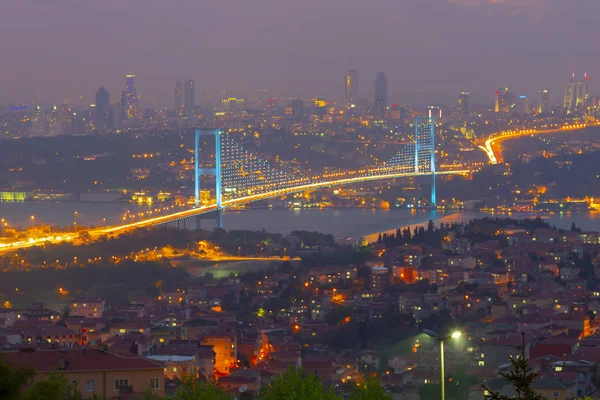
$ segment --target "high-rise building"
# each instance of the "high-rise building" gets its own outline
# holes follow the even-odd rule
[[[184,106],[183,85],[181,81],[177,81],[174,92],[174,109],[177,114],[181,115],[183,112]]]
[[[226,99],[222,99],[221,102],[223,110],[228,111],[240,111],[244,109],[244,99],[240,98],[231,97]]]
[[[195,107],[195,83],[193,79],[189,79],[184,81],[183,86],[183,93],[184,107],[185,115],[190,119],[193,115]]]
[[[348,74],[345,78],[345,88],[346,102],[349,104],[356,104],[359,99],[359,76],[357,70],[351,69]]]
[[[126,77],[126,85],[121,97],[122,118],[131,120],[139,118],[139,97],[138,97],[135,85],[135,74],[127,74]]]
[[[549,90],[547,89],[541,89],[539,90],[540,98],[538,109],[538,113],[541,114],[545,114],[550,113],[550,109]]]
[[[299,98],[293,100],[291,105],[292,107],[292,117],[295,119],[300,119],[304,117],[304,104],[303,99]]]
[[[457,102],[457,110],[460,117],[465,118],[469,116],[470,114],[470,96],[468,92],[463,91],[459,96]]]
[[[575,106],[576,99],[577,93],[577,83],[575,79],[575,73],[573,72],[571,77],[569,81],[566,86],[563,106],[569,113]]]
[[[531,105],[531,101],[530,100],[527,96],[523,95],[522,94],[519,98],[518,103],[518,112],[523,115],[528,115],[532,113]]]
[[[106,130],[108,123],[109,100],[110,98],[109,93],[103,86],[95,93],[95,108],[94,123],[95,129],[101,131]]]
[[[385,114],[388,100],[388,89],[387,78],[383,72],[378,72],[375,81],[375,118],[378,120],[382,120],[385,118]]]
[[[48,135],[53,136],[57,136],[63,133],[62,125],[60,115],[60,111],[57,106],[53,106],[51,110],[49,110],[47,115],[48,131]]]
[[[510,110],[510,105],[508,89],[507,87],[502,87],[496,91],[495,96],[495,112],[497,113],[508,114]]]
[[[589,95],[589,79],[587,76],[587,72],[585,72],[583,77],[581,81],[579,81],[576,85],[575,107],[580,109],[584,109],[586,107]]]
[[[42,111],[39,105],[34,108],[34,109],[30,119],[31,123],[31,135],[36,137],[45,136],[47,133],[47,129],[46,113]]]
[[[429,105],[427,108],[428,112],[428,117],[431,122],[432,118],[442,118],[442,109],[438,106],[433,105]]]

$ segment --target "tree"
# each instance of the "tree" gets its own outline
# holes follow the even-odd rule
[[[69,383],[68,379],[63,373],[55,371],[51,373],[48,379],[42,380],[37,382],[27,389],[21,399],[22,400],[82,400],[83,396],[79,391],[74,384]]]
[[[512,369],[508,372],[501,373],[501,376],[513,386],[517,395],[517,400],[543,400],[544,397],[536,393],[531,387],[538,375],[538,373],[533,372],[533,369],[528,366],[528,360],[525,356],[525,334],[522,332],[522,346],[521,353],[516,357],[512,357],[510,361],[512,365]],[[489,400],[508,400],[509,397],[501,395],[497,392],[494,392],[484,385],[481,386],[490,393],[484,397]]]
[[[376,378],[369,378],[363,385],[359,385],[354,388],[348,400],[391,400],[392,398],[391,393],[387,393],[380,384],[380,380]]]
[[[18,400],[20,395],[20,388],[34,375],[34,371],[32,368],[22,367],[14,369],[3,363],[0,358],[0,399],[9,400]]]
[[[277,377],[272,383],[262,390],[259,396],[259,400],[279,400],[283,399],[288,400],[340,400],[338,396],[331,390],[326,391],[323,387],[320,380],[313,375],[303,375],[302,371],[290,367],[287,371]]]
[[[232,397],[223,390],[209,383],[197,379],[193,376],[183,376],[181,384],[172,398],[174,400],[232,400]],[[152,398],[147,400],[153,400]]]

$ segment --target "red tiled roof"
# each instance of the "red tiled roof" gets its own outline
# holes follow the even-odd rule
[[[81,350],[55,351],[44,351],[22,352],[5,353],[1,356],[5,362],[12,365],[21,366],[31,366],[41,372],[49,372],[58,369],[59,365],[60,357],[64,357],[66,364],[65,370],[70,371],[108,371],[152,369],[158,369],[163,370],[163,365],[159,363],[140,357],[135,356],[127,357],[127,356],[87,349]]]

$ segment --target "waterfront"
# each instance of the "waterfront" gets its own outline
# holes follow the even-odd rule
[[[372,239],[380,232],[392,231],[400,227],[424,224],[431,219],[438,223],[466,221],[476,218],[493,217],[506,218],[508,214],[484,214],[476,212],[438,212],[430,210],[384,209],[355,209],[349,208],[339,209],[328,208],[324,209],[292,209],[226,210],[222,216],[225,229],[256,230],[264,230],[277,233],[287,234],[294,230],[309,230],[332,234],[337,239],[349,238],[355,240],[364,235]],[[32,215],[35,223],[49,224],[54,223],[63,226],[72,225],[75,219],[80,226],[101,225],[105,223],[109,225],[117,224],[128,210],[134,213],[150,210],[159,206],[151,207],[128,203],[72,203],[27,202],[23,203],[0,203],[0,218],[6,219],[11,226],[27,227],[31,222]],[[600,212],[589,211],[583,212],[541,213],[541,217],[558,228],[569,229],[572,223],[585,230],[600,230]],[[531,217],[536,215],[521,213],[514,213],[509,216],[516,219]],[[214,226],[214,221],[202,221],[203,228],[211,230]],[[187,222],[188,227],[194,226],[193,220]]]

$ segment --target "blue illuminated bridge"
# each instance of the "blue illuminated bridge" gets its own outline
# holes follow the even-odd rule
[[[199,129],[195,131],[195,205],[188,209],[113,226],[93,228],[88,231],[92,238],[123,233],[137,228],[157,226],[185,220],[194,217],[198,229],[202,218],[216,218],[218,227],[222,227],[221,213],[223,209],[265,199],[279,197],[298,192],[370,181],[410,177],[428,176],[432,178],[431,204],[436,205],[436,192],[435,179],[436,175],[456,174],[469,174],[470,170],[436,171],[435,156],[435,126],[432,118],[420,122],[418,118],[415,123],[415,132],[411,141],[389,160],[378,165],[355,170],[322,174],[315,176],[307,176],[283,171],[245,149],[230,136],[219,130],[209,130]],[[77,233],[65,233],[58,236],[25,239],[8,243],[0,243],[0,253],[38,245],[48,242],[54,243],[77,240]],[[201,179],[203,175],[215,175],[215,203],[207,205],[200,205]],[[203,158],[200,146],[203,135],[215,141],[215,154]]]
[[[195,205],[189,209],[116,226],[89,230],[92,235],[112,234],[135,228],[161,225],[196,217],[196,227],[200,226],[200,219],[209,215],[217,219],[217,226],[222,227],[221,211],[226,208],[265,199],[284,196],[292,193],[315,189],[370,181],[408,177],[432,176],[432,183],[431,203],[436,204],[435,176],[446,174],[469,174],[470,170],[435,171],[435,126],[432,118],[421,122],[417,119],[415,125],[415,133],[411,143],[407,144],[391,159],[376,166],[366,167],[356,170],[323,174],[309,177],[284,171],[279,169],[245,149],[230,136],[219,130],[196,129],[195,134]],[[215,204],[200,205],[201,178],[204,175],[215,175]],[[200,144],[204,135],[215,140],[215,157],[203,157]],[[200,161],[210,161],[202,163],[213,167],[200,167]]]

